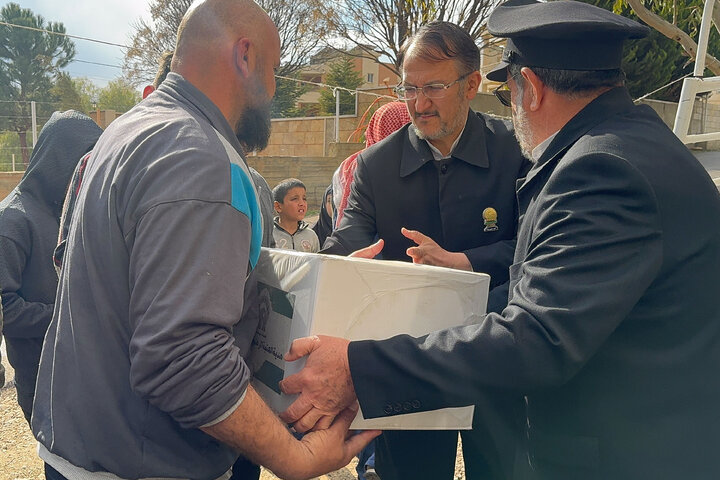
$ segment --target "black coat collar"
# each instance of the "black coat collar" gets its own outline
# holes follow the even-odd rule
[[[452,157],[463,161],[469,164],[488,169],[489,163],[484,131],[484,123],[480,116],[471,110],[469,110],[465,128],[456,148],[452,153]],[[405,177],[411,174],[428,162],[434,161],[433,155],[426,141],[418,137],[413,126],[408,124],[408,135],[405,140],[400,165],[400,176]]]
[[[627,89],[623,87],[618,87],[610,90],[597,97],[569,121],[558,133],[528,173],[525,179],[518,181],[518,191],[531,183],[533,179],[549,165],[554,164],[565,152],[571,146],[590,130],[610,117],[632,109],[634,105]]]

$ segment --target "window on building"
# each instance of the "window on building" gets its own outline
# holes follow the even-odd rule
[[[367,76],[367,83],[373,83],[374,79],[374,74],[372,73],[368,73]]]

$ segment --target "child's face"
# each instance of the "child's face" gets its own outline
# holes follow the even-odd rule
[[[305,218],[307,207],[306,190],[301,187],[294,187],[288,191],[282,203],[275,202],[275,207],[279,215],[284,219],[295,221],[299,221]]]

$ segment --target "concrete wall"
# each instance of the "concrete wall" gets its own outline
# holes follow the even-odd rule
[[[106,129],[109,124],[120,116],[121,116],[123,112],[118,112],[114,110],[98,110],[87,113],[103,130]]]
[[[690,133],[714,132],[720,131],[720,105],[710,104],[703,106],[701,100],[696,100],[690,127]],[[511,118],[511,109],[502,105],[491,93],[478,93],[471,103],[471,108],[476,111],[485,112],[504,117]],[[673,102],[654,100],[642,100],[641,104],[646,104],[655,110],[667,126],[671,129],[673,128],[678,105]],[[720,150],[720,141],[713,141],[687,145],[691,148],[711,150]]]
[[[324,192],[331,181],[332,174],[345,157],[321,157],[317,156],[295,157],[258,157],[248,157],[248,163],[260,173],[266,180],[271,188],[275,187],[279,182],[287,178],[298,178],[306,185],[309,210],[319,210]]]
[[[359,116],[345,116],[340,118],[340,143],[335,143],[335,117],[297,119],[273,119],[271,141],[267,149],[257,155],[248,157],[249,163],[265,177],[271,188],[285,178],[293,177],[301,179],[306,185],[308,192],[309,210],[319,209],[323,194],[336,168],[345,158],[364,147],[362,142],[347,142],[348,138],[359,125],[361,134],[373,111],[391,99],[360,94],[358,105]],[[472,109],[510,118],[510,109],[501,105],[493,95],[488,93],[479,93],[470,105]],[[651,106],[672,129],[677,103],[647,100],[642,102]],[[707,131],[720,130],[720,106],[709,103],[706,107],[705,126]],[[15,186],[23,173],[0,173],[0,199],[4,198]],[[700,131],[702,111],[699,101],[695,108],[691,131],[695,133]],[[696,146],[720,151],[720,141]],[[380,88],[371,90],[386,96],[388,89]]]
[[[700,99],[696,99],[693,111],[692,119],[690,125],[689,133],[693,133],[716,132],[720,131],[720,105],[707,103],[704,107]],[[651,106],[672,130],[678,106],[677,103],[655,100],[643,100],[641,103]],[[711,142],[702,142],[688,145],[689,148],[709,150],[720,150],[720,141],[713,141]]]
[[[328,156],[333,154],[329,152],[330,145],[336,142],[335,127],[335,116],[272,119],[272,129],[267,148],[260,152],[253,154],[260,157],[277,156]],[[357,99],[357,114],[340,116],[339,138],[340,142],[355,142],[360,141],[372,113],[383,104],[393,100],[393,98],[378,97],[378,95],[391,96],[392,92],[386,86],[361,90],[369,93],[359,93]]]
[[[307,117],[309,118],[286,119],[273,119],[271,134],[267,148],[260,152],[256,152],[252,156],[265,157],[271,156],[306,157],[332,155],[329,151],[330,145],[335,142],[335,134],[336,126],[335,117]],[[339,120],[339,138],[341,142],[345,142],[357,128],[359,117],[353,116],[341,116]]]
[[[271,188],[284,179],[292,177],[301,179],[307,186],[309,210],[319,210],[322,199],[322,195],[330,183],[333,173],[340,163],[352,153],[365,147],[361,144],[342,144],[338,146],[333,145],[331,150],[339,152],[336,156],[328,157],[317,156],[295,157],[250,157],[248,163],[261,173],[266,179]],[[14,173],[0,172],[0,200],[6,197],[15,187],[22,177],[24,173]]]
[[[498,116],[510,118],[511,116],[511,109],[502,105],[496,97],[491,93],[487,93],[479,92],[471,102],[471,107],[474,111],[488,113]]]

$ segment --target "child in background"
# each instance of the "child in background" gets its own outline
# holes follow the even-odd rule
[[[304,220],[307,209],[306,187],[300,180],[291,178],[282,181],[273,189],[274,207],[278,215],[274,222],[273,235],[277,248],[294,250],[304,252],[319,252],[319,240],[315,233]]]

